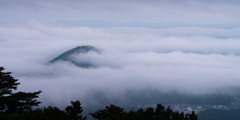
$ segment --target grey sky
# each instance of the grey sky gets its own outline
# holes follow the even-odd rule
[[[55,22],[61,20],[104,20],[120,22],[125,22],[140,21],[149,23],[158,22],[176,22],[199,23],[209,23],[213,24],[220,23],[239,23],[240,19],[240,15],[238,13],[240,10],[239,6],[240,4],[238,1],[230,1],[224,0],[220,1],[212,0],[205,1],[195,0],[174,0],[170,1],[162,0],[158,1],[154,0],[147,0],[149,1],[141,0],[124,1],[112,0],[100,0],[102,1],[90,0],[87,1],[83,0],[74,0],[70,1],[60,0],[53,0],[49,1],[45,0],[37,1],[27,0],[25,1],[9,0],[7,1],[1,1],[0,13],[1,17],[1,22],[8,23],[8,22],[15,23],[19,23],[28,22],[29,20],[33,20],[47,23],[50,22]]]

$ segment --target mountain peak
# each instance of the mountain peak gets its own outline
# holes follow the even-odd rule
[[[50,61],[48,62],[50,63],[54,63],[58,61],[68,61],[76,65],[77,66],[85,68],[94,67],[96,66],[88,62],[75,61],[72,59],[72,55],[75,54],[79,55],[84,54],[86,54],[91,51],[93,52],[100,53],[100,52],[101,51],[96,48],[92,46],[88,45],[84,46],[78,46],[72,49],[65,52],[57,57]]]
[[[68,51],[73,52],[82,53],[86,53],[90,51],[98,51],[95,47],[88,45],[84,46],[78,46]]]

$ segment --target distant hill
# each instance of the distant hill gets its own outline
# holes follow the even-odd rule
[[[80,55],[86,54],[91,51],[91,52],[95,52],[99,54],[100,54],[100,50],[99,50],[96,48],[92,46],[88,45],[89,46],[79,46],[67,51],[63,53],[57,57],[50,61],[49,60],[49,64],[52,64],[59,61],[67,61],[72,63],[76,65],[77,66],[84,68],[96,67],[96,65],[93,65],[95,64],[88,62],[90,61],[85,62],[87,61],[77,61],[73,59],[73,55],[79,55],[80,58],[82,56]]]

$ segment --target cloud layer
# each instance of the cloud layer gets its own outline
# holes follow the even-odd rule
[[[208,94],[232,87],[240,87],[240,59],[239,46],[240,42],[238,33],[239,29],[228,29],[198,28],[194,27],[186,28],[159,29],[137,28],[122,27],[106,28],[72,27],[48,26],[38,23],[31,23],[26,26],[4,26],[0,27],[1,34],[0,43],[0,60],[1,66],[7,67],[7,71],[12,71],[15,78],[18,78],[20,83],[19,90],[26,91],[33,91],[42,90],[43,92],[40,96],[40,100],[43,101],[43,105],[53,104],[54,105],[61,105],[68,104],[70,100],[80,99],[84,105],[99,104],[97,99],[93,99],[92,93],[104,94],[104,99],[109,100],[114,98],[127,99],[126,96],[119,96],[130,90],[136,91],[140,91],[148,89],[167,92],[172,91],[176,91],[187,94]],[[61,62],[51,65],[44,64],[62,53],[77,46],[92,45],[102,50],[102,54],[90,53],[79,56],[73,56],[77,60],[83,60],[90,61],[100,67],[91,69],[79,68],[68,62]],[[226,38],[220,38],[217,36],[223,36]]]

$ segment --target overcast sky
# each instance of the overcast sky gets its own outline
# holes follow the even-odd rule
[[[240,2],[236,0],[172,0],[168,1],[164,0],[133,0],[129,1],[125,0],[103,0],[99,1],[93,0],[73,0],[69,1],[57,0],[43,0],[39,1],[27,0],[23,1],[15,0],[0,0],[0,66],[4,66],[6,70],[13,72],[14,77],[18,79],[21,84],[18,90],[29,91],[36,91],[41,90],[44,92],[39,96],[43,103],[67,104],[72,100],[80,99],[89,104],[97,101],[88,99],[88,93],[92,91],[99,91],[116,96],[129,90],[134,90],[138,91],[146,89],[155,89],[161,91],[167,91],[176,90],[183,93],[205,94],[215,92],[220,89],[226,89],[230,87],[240,87],[240,13]],[[85,69],[77,67],[69,63],[62,62],[49,66],[45,64],[62,53],[73,48],[82,45],[91,45],[102,50],[101,54],[90,53],[83,56],[76,56],[77,60],[87,60],[101,67],[93,69]]]
[[[99,1],[95,0],[73,0],[69,1],[65,0],[43,0],[39,1],[27,0],[23,1],[13,0],[6,0],[8,1],[0,0],[0,6],[1,22],[6,23],[23,23],[27,22],[31,20],[40,21],[45,23],[61,21],[91,20],[105,20],[119,22],[127,22],[140,21],[149,23],[160,22],[179,22],[213,24],[239,24],[240,18],[239,12],[240,10],[239,6],[240,2],[237,0],[169,0],[129,0],[103,0]]]

